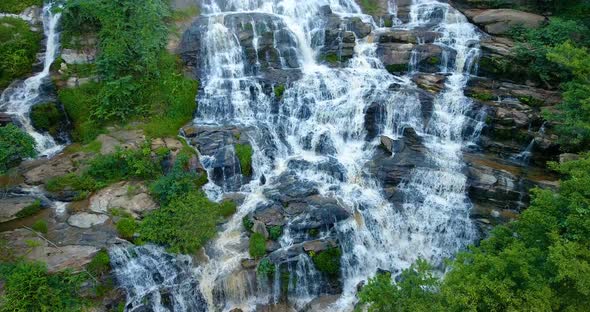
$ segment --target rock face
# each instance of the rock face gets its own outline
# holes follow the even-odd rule
[[[108,216],[100,214],[93,214],[85,212],[73,215],[68,219],[68,223],[72,226],[84,229],[88,229],[96,225],[99,225],[104,223],[109,219]]]
[[[4,196],[0,197],[0,223],[10,221],[18,218],[18,213],[24,209],[35,203],[37,199],[33,197],[28,196],[18,197],[8,197]]]
[[[125,182],[121,182],[101,190],[90,198],[89,207],[90,210],[96,213],[107,213],[112,209],[121,209],[126,212],[137,218],[143,214],[157,208],[157,204],[149,196],[147,187],[143,183]]]
[[[542,16],[526,12],[509,9],[489,9],[491,10],[476,11],[472,11],[466,14],[473,20],[475,24],[482,25],[487,32],[494,35],[503,35],[508,33],[514,26],[523,26],[527,28],[539,28],[546,20],[546,18]]]

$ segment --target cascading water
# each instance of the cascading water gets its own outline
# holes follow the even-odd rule
[[[54,13],[52,9],[54,5],[51,1],[47,1],[43,8],[43,28],[46,41],[45,53],[43,59],[43,70],[29,78],[23,81],[15,82],[4,91],[0,98],[0,111],[3,111],[12,116],[21,127],[35,139],[37,152],[42,156],[52,156],[62,150],[64,146],[58,144],[50,134],[37,132],[32,125],[29,115],[31,108],[35,105],[43,102],[43,86],[50,82],[50,67],[56,58],[59,52],[59,37],[58,24],[62,13]]]
[[[320,17],[326,4],[339,17],[359,17],[365,21],[370,20],[352,0],[209,0],[204,7],[206,20],[201,41],[203,64],[200,69],[202,82],[196,124],[200,126],[238,125],[252,129],[250,139],[254,152],[255,175],[250,183],[242,188],[246,195],[245,201],[207,250],[209,261],[197,268],[201,290],[210,310],[228,310],[238,307],[250,312],[258,304],[274,303],[278,301],[277,289],[280,285],[278,267],[273,280],[261,280],[253,272],[240,269],[241,260],[249,257],[244,247],[246,239],[242,229],[242,218],[272,200],[270,195],[286,174],[293,176],[292,183],[316,188],[319,197],[332,199],[352,216],[323,231],[319,237],[330,235],[337,237],[342,250],[341,275],[343,286],[341,299],[330,308],[335,311],[350,309],[354,303],[357,284],[382,269],[396,273],[422,257],[437,265],[475,239],[475,232],[469,219],[470,202],[465,193],[466,178],[463,172],[462,150],[468,118],[466,114],[472,104],[462,93],[479,54],[479,36],[477,30],[457,11],[445,3],[427,0],[415,0],[411,8],[409,24],[394,26],[403,29],[429,28],[442,34],[434,43],[449,51],[440,66],[447,77],[444,90],[434,98],[432,117],[426,123],[422,115],[420,99],[413,93],[402,90],[413,87],[409,77],[397,77],[388,73],[377,57],[377,45],[369,39],[357,40],[353,58],[342,68],[329,67],[318,61],[327,22]],[[396,139],[402,137],[406,128],[414,128],[426,147],[425,164],[415,168],[399,187],[403,202],[393,204],[385,198],[379,182],[366,172],[365,166],[373,158],[378,139],[367,140],[365,120],[368,109],[377,102],[381,111],[378,133]],[[306,254],[299,254],[287,263],[289,302],[298,309],[322,292],[322,277]],[[273,44],[275,56],[267,52],[265,58],[277,57],[283,71],[293,74],[277,108],[273,96],[264,92],[266,79],[261,72],[260,41],[269,39],[258,35],[269,31],[275,34]],[[301,237],[294,225],[305,221],[294,219],[286,223],[280,248],[272,254],[287,252]],[[247,36],[243,29],[254,28],[250,47],[241,46]],[[257,57],[249,65],[247,57],[251,47]],[[206,167],[215,162],[215,156],[208,155]]]

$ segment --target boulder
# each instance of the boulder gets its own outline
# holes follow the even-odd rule
[[[28,196],[18,197],[12,197],[2,196],[0,199],[0,223],[10,221],[18,218],[17,214],[24,209],[30,205],[35,203],[37,199],[33,197]]]
[[[108,216],[101,214],[94,214],[83,212],[82,213],[74,214],[68,218],[67,223],[72,226],[84,229],[90,228],[96,225],[104,224],[109,218]]]
[[[156,209],[158,206],[148,194],[149,191],[143,183],[129,182],[120,182],[99,191],[90,198],[89,207],[92,212],[104,214],[115,208],[121,209],[137,218],[149,211]]]
[[[546,20],[543,16],[521,11],[510,9],[492,9],[488,10],[484,10],[472,16],[473,22],[484,27],[487,33],[498,35],[499,34],[507,34],[514,26],[523,26],[527,28],[537,28],[543,25]]]
[[[30,185],[38,185],[52,178],[65,175],[69,173],[76,172],[80,163],[92,156],[90,153],[78,152],[70,154],[68,153],[63,153],[51,159],[41,159],[22,163],[20,168],[24,173],[25,182]]]
[[[331,239],[327,240],[323,239],[319,239],[321,240],[316,240],[304,242],[303,245],[303,250],[306,252],[311,252],[318,253],[337,246],[337,242],[336,241]]]
[[[13,122],[11,116],[5,113],[1,113],[0,111],[0,127],[6,126],[7,125]]]

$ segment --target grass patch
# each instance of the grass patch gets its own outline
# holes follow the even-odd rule
[[[131,218],[123,218],[116,223],[116,228],[119,235],[121,237],[128,240],[132,239],[137,230],[137,224],[135,220]]]
[[[36,214],[41,211],[42,207],[42,202],[38,199],[32,203],[24,208],[15,215],[18,218],[25,218]]]
[[[252,176],[252,161],[253,151],[252,147],[248,144],[235,144],[235,153],[239,160],[242,174],[246,176]]]
[[[312,254],[312,259],[316,267],[319,271],[327,274],[333,276],[337,276],[340,272],[340,262],[341,252],[339,248],[331,248],[316,254]]]
[[[33,6],[37,6],[41,7],[43,4],[43,0],[2,0],[0,3],[0,12],[15,14],[19,14],[23,12],[27,8]]]
[[[279,239],[282,234],[282,227],[280,226],[271,226],[269,230],[269,238],[276,241]]]
[[[337,64],[340,62],[340,58],[337,54],[333,53],[330,53],[322,56],[322,60],[331,64]]]
[[[285,91],[285,85],[281,84],[274,86],[274,94],[277,99],[281,99]]]
[[[381,9],[379,6],[378,1],[374,0],[359,0],[361,1],[357,1],[363,12],[367,14],[372,15],[379,13]]]
[[[493,101],[495,98],[493,94],[489,92],[475,92],[470,96],[478,100],[483,101]]]
[[[24,77],[32,72],[32,66],[36,59],[36,55],[40,47],[39,43],[42,37],[40,33],[32,32],[28,23],[19,18],[3,17],[0,21],[0,89],[7,87],[13,80]],[[20,0],[2,0],[0,3],[0,12],[6,6],[11,6]]]
[[[46,220],[41,219],[39,220],[38,220],[30,227],[34,230],[41,233],[46,234],[47,234],[48,230],[48,225]]]
[[[263,235],[259,233],[252,233],[252,234],[249,241],[249,255],[256,259],[263,257],[266,253],[266,241]]]

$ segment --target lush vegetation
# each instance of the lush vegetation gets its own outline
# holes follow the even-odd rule
[[[36,61],[36,55],[39,50],[39,43],[41,39],[41,34],[31,31],[29,24],[22,19],[9,17],[2,17],[0,20],[0,42],[3,42],[0,46],[0,90],[8,86],[14,80],[25,76],[31,72],[33,63]],[[5,0],[0,3],[0,12],[5,4]]]
[[[249,245],[249,255],[256,259],[263,257],[266,253],[266,241],[263,235],[259,233],[254,233],[250,236]]]
[[[60,90],[60,98],[75,127],[75,139],[87,143],[91,141],[100,133],[100,129],[109,123],[136,120],[141,121],[147,134],[153,137],[172,136],[177,134],[179,128],[191,119],[196,106],[195,97],[197,90],[197,82],[184,77],[178,59],[164,51],[169,31],[167,23],[170,18],[167,1],[161,0],[138,1],[130,0],[109,1],[105,0],[84,1],[76,0],[66,2],[64,10],[64,41],[74,41],[88,33],[99,33],[99,53],[96,63],[96,72],[99,78],[99,82],[72,89]]]
[[[137,230],[137,225],[136,221],[132,218],[128,217],[124,217],[126,218],[121,218],[116,224],[116,228],[119,235],[121,237],[128,240],[132,239]]]
[[[333,247],[318,253],[312,253],[311,257],[316,267],[319,271],[327,274],[333,276],[337,276],[340,272],[340,267],[341,249]]]
[[[195,192],[202,186],[207,183],[207,177],[205,173],[200,173],[192,172],[186,169],[189,159],[186,154],[179,155],[173,168],[170,173],[156,180],[151,186],[151,195],[158,200],[161,204],[166,205],[174,198],[182,194],[186,194]]]
[[[0,3],[0,12],[6,13],[19,14],[23,12],[27,8],[33,6],[40,6],[44,5],[42,0],[3,0]]]
[[[240,164],[241,171],[243,175],[248,176],[252,176],[252,161],[253,151],[252,147],[248,144],[235,144],[235,152]]]
[[[28,205],[16,214],[17,219],[18,218],[23,218],[31,216],[36,214],[42,209],[42,205],[41,201],[37,199],[32,203]]]
[[[0,174],[4,173],[10,168],[18,164],[23,159],[36,156],[35,144],[36,144],[33,138],[25,132],[12,124],[0,128]]]
[[[553,163],[551,167],[567,177],[561,183],[559,190],[555,193],[550,190],[534,190],[531,204],[518,221],[497,227],[491,232],[490,237],[482,241],[480,245],[460,254],[449,264],[452,269],[441,282],[432,279],[432,273],[424,263],[420,262],[402,274],[400,282],[392,286],[390,277],[379,276],[371,280],[360,295],[363,302],[371,304],[373,311],[585,311],[590,303],[590,206],[590,155],[585,155],[582,159],[559,165]]]
[[[267,258],[263,258],[259,263],[256,270],[257,274],[257,275],[269,277],[275,273],[275,265]]]
[[[0,300],[0,311],[4,312],[23,311],[39,312],[50,311],[64,311],[68,312],[81,311],[85,303],[78,294],[78,290],[84,280],[82,276],[66,272],[54,274],[48,274],[44,264],[38,263],[19,262],[17,263],[6,263],[0,264],[0,277],[5,283],[3,289],[4,293]]]
[[[64,114],[55,103],[42,103],[44,104],[35,105],[31,110],[30,115],[31,121],[34,127],[38,130],[44,132],[48,132],[54,136],[58,135],[62,123],[66,119]]]

